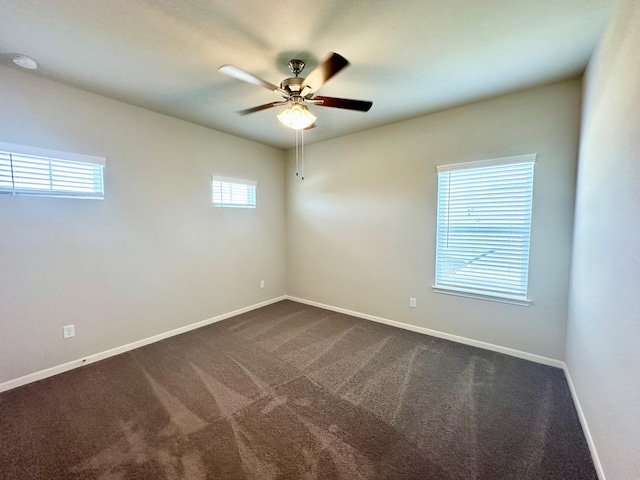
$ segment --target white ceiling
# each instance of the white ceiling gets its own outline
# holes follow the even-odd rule
[[[279,148],[292,147],[295,133],[279,124],[275,117],[283,107],[240,117],[238,110],[281,99],[270,91],[227,77],[216,70],[221,64],[232,64],[276,84],[290,75],[287,64],[292,57],[306,60],[305,76],[333,50],[347,58],[352,64],[322,87],[320,95],[370,100],[375,103],[368,113],[310,106],[318,118],[316,128],[304,134],[306,143],[317,142],[499,94],[570,77],[582,72],[613,10],[615,0],[352,0],[280,1],[240,0],[1,0],[0,5],[0,64],[12,66],[11,53],[22,53],[37,59],[41,66],[35,74],[119,100]]]

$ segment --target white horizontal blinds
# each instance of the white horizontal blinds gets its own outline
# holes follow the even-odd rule
[[[30,147],[6,144],[0,144],[0,178],[0,193],[8,193],[16,195],[56,196],[63,197],[104,199],[103,174],[104,159],[97,163],[86,163],[77,161],[76,159],[83,156],[72,154],[67,155],[75,160],[30,154],[22,152],[29,151]],[[39,153],[47,153],[44,149],[32,148]],[[50,152],[62,156],[64,152]],[[96,157],[87,157],[91,161]]]
[[[213,176],[212,182],[213,205],[218,207],[256,208],[256,189],[257,183],[253,181],[247,180]]]
[[[534,155],[477,163],[438,168],[438,201],[436,286],[452,287],[479,293],[505,295],[526,298],[528,274]]]

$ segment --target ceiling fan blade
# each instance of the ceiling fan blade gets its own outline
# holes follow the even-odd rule
[[[319,106],[338,108],[360,111],[365,112],[369,111],[373,104],[371,101],[367,101],[320,96],[317,96],[313,98],[314,103]],[[316,103],[315,100],[320,100],[321,102]]]
[[[274,107],[278,106],[282,106],[290,103],[287,101],[279,101],[277,102],[273,102],[266,104],[261,105],[243,110],[239,111],[238,113],[242,115],[245,115],[253,113]]]
[[[304,80],[302,84],[303,89],[307,86],[311,88],[311,91],[315,92],[332,77],[350,64],[345,58],[338,54],[332,52],[330,56],[321,64],[316,67]]]
[[[232,65],[222,65],[218,70],[227,75],[242,81],[271,90],[282,95],[281,88],[254,75],[239,68]]]
[[[312,90],[310,86],[308,85],[307,85],[303,87],[299,94],[301,97],[305,97],[310,94]]]

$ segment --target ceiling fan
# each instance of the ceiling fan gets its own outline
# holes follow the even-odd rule
[[[321,96],[315,96],[316,92],[331,78],[350,64],[342,55],[332,52],[326,60],[320,64],[305,78],[299,76],[305,66],[304,61],[297,59],[291,60],[288,65],[294,76],[285,79],[277,86],[252,74],[232,65],[223,65],[218,69],[223,73],[235,78],[270,90],[281,96],[282,100],[272,102],[243,110],[238,113],[244,115],[257,112],[274,107],[289,105],[287,109],[277,116],[278,120],[286,126],[296,130],[304,129],[312,126],[317,118],[307,109],[307,104],[366,112],[372,107],[372,102],[368,101]]]

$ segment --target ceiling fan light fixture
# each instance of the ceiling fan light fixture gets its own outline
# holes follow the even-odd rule
[[[277,117],[280,122],[287,127],[296,130],[304,129],[310,126],[315,122],[316,118],[308,109],[305,105],[295,104],[281,112]]]

